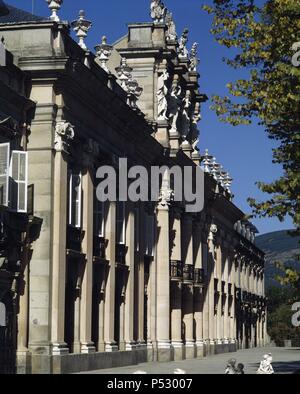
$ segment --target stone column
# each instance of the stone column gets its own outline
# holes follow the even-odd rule
[[[224,321],[223,332],[224,344],[227,345],[229,344],[230,330],[229,308],[229,293],[228,289],[229,279],[230,266],[229,268],[230,262],[228,254],[228,249],[225,249],[224,252],[225,256],[224,259],[225,263],[224,268],[225,292],[226,291],[224,310],[224,315],[223,317]]]
[[[105,351],[109,352],[118,350],[118,347],[115,341],[115,298],[116,276],[116,263],[115,259],[116,247],[116,202],[110,202],[109,204],[105,233],[107,237],[108,241],[107,251],[106,255],[109,262],[109,268],[106,286],[105,295],[104,327]]]
[[[196,349],[197,357],[204,357],[204,348],[203,325],[203,289],[200,287],[196,287],[194,290],[194,313],[195,327]],[[194,223],[193,232],[193,237],[194,259],[194,264],[196,269],[203,269],[202,254],[202,238],[201,227],[198,223]]]
[[[182,339],[182,283],[178,282],[173,282],[171,286],[171,338],[172,344],[174,351],[174,360],[182,360],[184,357],[184,349]],[[172,213],[171,228],[171,260],[178,261],[182,262],[181,247],[181,214],[179,210],[173,209]]]
[[[218,280],[218,290],[219,294],[217,306],[217,311],[216,332],[217,344],[222,346],[223,342],[222,318],[222,253],[220,243],[217,248],[217,262],[216,260],[217,267],[216,272]]]
[[[212,225],[209,232],[208,241],[208,289],[209,323],[209,353],[214,355],[215,351],[216,340],[215,319],[215,289],[214,282],[215,258],[215,254],[214,235],[217,231],[217,227],[214,225]]]
[[[193,284],[184,285],[185,287],[183,294],[183,309],[184,315],[183,320],[185,324],[185,338],[186,358],[190,359],[195,357],[196,350],[196,346],[194,336],[194,312],[193,289]],[[193,255],[193,220],[191,214],[185,214],[182,219],[182,251],[183,261],[184,265],[188,266],[192,266],[192,269],[194,269],[193,262],[194,262]]]
[[[235,287],[237,286],[236,269],[236,264],[234,258],[234,254],[230,252],[231,270],[231,281],[232,287],[231,286],[232,301],[231,306],[230,327],[230,342],[231,344],[235,344],[237,340],[237,334],[236,336],[237,330],[236,326],[237,324],[237,318],[236,313],[237,313],[236,309],[235,300]]]
[[[134,228],[135,224],[134,215],[134,208],[132,203],[128,203],[127,218],[126,235],[127,245],[128,249],[126,255],[126,264],[128,267],[129,272],[128,277],[126,289],[125,304],[125,336],[124,334],[125,342],[125,350],[131,350],[137,346],[134,340],[134,289],[135,267],[134,261],[135,257],[135,243],[134,234],[135,236]]]
[[[205,347],[205,354],[206,352],[206,348],[209,347],[209,340],[210,336],[209,331],[209,288],[208,283],[209,285],[208,279],[209,281],[208,260],[208,251],[207,238],[206,240],[203,236],[202,242],[203,258],[203,262],[202,260],[204,270],[205,280],[204,288],[202,289],[203,311],[203,335]]]
[[[172,192],[167,184],[163,184],[157,209],[157,247],[156,251],[157,265],[157,282],[156,286],[157,290],[157,354],[158,361],[171,361],[170,323],[170,257],[169,234],[169,207],[172,197]]]
[[[92,152],[85,152],[83,160],[83,164],[86,168],[82,175],[82,184],[83,202],[82,206],[83,218],[83,230],[85,233],[82,245],[82,252],[86,255],[86,260],[82,284],[80,311],[80,331],[81,353],[90,353],[95,351],[95,347],[91,340],[92,322],[92,301],[93,279],[93,236],[94,200],[93,169],[93,159]]]
[[[54,160],[53,195],[53,218],[52,247],[52,280],[51,303],[51,333],[52,353],[55,355],[63,354],[68,352],[64,339],[65,311],[65,291],[66,269],[66,239],[67,217],[67,187],[62,187],[62,185],[67,185],[68,179],[68,166],[65,158],[68,153],[69,143],[74,139],[74,132],[73,127],[68,123],[64,122],[57,124],[55,132],[55,139],[54,143],[56,152]]]

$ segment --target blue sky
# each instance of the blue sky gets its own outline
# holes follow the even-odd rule
[[[202,120],[200,124],[201,135],[200,146],[201,153],[206,147],[230,173],[234,179],[233,186],[234,202],[247,213],[251,212],[246,200],[249,196],[261,199],[265,197],[255,186],[256,181],[269,181],[275,179],[281,174],[281,168],[272,164],[272,149],[274,142],[270,141],[262,128],[256,125],[237,127],[233,127],[219,122],[214,112],[209,109],[210,101],[202,106]],[[166,6],[172,11],[179,35],[186,26],[190,31],[190,47],[194,41],[199,42],[199,56],[201,61],[199,69],[201,75],[200,84],[201,91],[209,97],[213,94],[221,95],[226,93],[226,84],[241,77],[241,72],[232,70],[222,62],[222,57],[227,54],[227,50],[219,46],[214,40],[209,31],[211,26],[211,18],[200,8],[204,3],[209,4],[212,0],[165,0]],[[132,22],[139,22],[150,21],[149,12],[150,0],[113,0],[109,1],[95,0],[65,0],[59,14],[62,19],[70,21],[77,18],[80,9],[85,9],[86,17],[93,22],[93,26],[86,41],[91,50],[100,41],[100,37],[106,35],[110,44],[127,32],[126,24]],[[293,223],[289,220],[282,224],[276,219],[255,219],[254,223],[262,233],[284,229],[291,228]],[[34,0],[34,11],[36,15],[49,16],[50,14],[45,0]],[[32,6],[32,0],[4,0],[9,4],[31,12]]]

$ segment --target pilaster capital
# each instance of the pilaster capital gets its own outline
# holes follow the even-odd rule
[[[74,140],[75,134],[74,127],[71,123],[64,121],[56,124],[55,131],[54,145],[54,149],[58,152],[62,152],[68,154],[70,154],[70,145],[73,140]]]
[[[167,210],[169,209],[169,207],[174,199],[174,191],[171,189],[166,187],[162,187],[160,191],[160,192],[157,205],[158,209]]]

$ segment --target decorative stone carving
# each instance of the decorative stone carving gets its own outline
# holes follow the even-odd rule
[[[99,44],[95,46],[96,54],[97,58],[99,59],[101,68],[104,70],[108,73],[109,73],[109,71],[107,67],[107,63],[112,52],[113,47],[111,45],[107,44],[107,39],[105,35],[104,37],[103,35],[101,44]]]
[[[183,103],[182,122],[182,137],[184,141],[186,140],[190,132],[191,124],[190,109],[191,111],[191,92],[189,91],[187,91],[185,96],[183,99]]]
[[[184,30],[179,41],[179,43],[178,54],[179,58],[188,58],[189,54],[189,53],[186,46],[188,41],[188,35],[189,31],[188,29],[184,29]]]
[[[182,103],[181,92],[182,94],[182,89],[177,80],[175,78],[173,84],[171,91],[168,102],[168,107],[169,115],[168,115],[170,122],[171,126],[170,133],[174,134],[178,134],[177,123]]]
[[[199,63],[198,54],[198,43],[195,42],[192,46],[190,53],[190,60],[189,71],[192,72],[197,72],[197,67]]]
[[[169,11],[167,11],[166,19],[166,23],[168,28],[166,38],[167,41],[173,42],[177,40],[177,35],[175,22],[174,22],[172,13]]]
[[[206,149],[202,160],[203,166],[203,170],[205,171],[203,172],[210,173],[210,165],[212,157],[213,156],[209,155],[208,149]]]
[[[164,4],[161,0],[152,0],[151,3],[151,13],[150,13],[152,20],[153,18],[154,23],[164,23],[165,21],[166,16],[167,12],[167,9]]]
[[[75,135],[74,128],[75,127],[68,122],[61,122],[56,124],[55,133],[54,146],[55,150],[60,152],[69,153],[69,150],[70,144],[73,140]]]
[[[174,191],[169,188],[165,187],[162,187],[160,191],[158,202],[158,207],[161,208],[167,208],[169,205],[170,207],[171,202],[174,201]]]
[[[100,150],[99,145],[97,142],[89,138],[85,144],[84,145],[82,151],[82,164],[84,168],[91,168],[94,164],[95,160],[99,155]]]
[[[79,12],[79,18],[71,23],[71,26],[76,33],[76,35],[79,39],[79,45],[82,49],[86,50],[88,49],[84,41],[84,40],[87,36],[88,31],[89,31],[92,26],[92,22],[88,20],[85,19],[85,13],[82,9]]]
[[[137,101],[138,99],[141,95],[144,89],[139,86],[137,81],[133,78],[131,73],[133,69],[127,65],[127,60],[123,57],[121,60],[121,64],[120,66],[116,68],[117,76],[121,86],[125,91],[127,94],[127,103],[130,107],[134,109],[138,109],[137,105]]]
[[[61,7],[63,3],[63,0],[46,0],[48,4],[49,9],[52,11],[52,15],[50,17],[51,20],[57,22],[61,21],[60,20],[59,16],[57,14],[58,11]]]
[[[200,108],[200,103],[196,103],[193,117],[191,125],[191,144],[192,142],[193,153],[198,152],[199,150],[197,147],[198,144],[200,139],[199,136],[198,123],[201,119]]]
[[[157,94],[158,109],[157,120],[168,120],[167,114],[168,106],[167,98],[168,92],[167,82],[169,77],[167,70],[165,70],[159,75],[158,79]]]

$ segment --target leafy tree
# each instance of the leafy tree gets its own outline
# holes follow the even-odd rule
[[[300,62],[296,50],[300,50],[300,0],[214,0],[213,5],[204,7],[213,17],[212,33],[220,44],[230,49],[233,57],[223,59],[227,64],[236,69],[241,68],[248,71],[248,77],[228,83],[229,95],[223,97],[213,96],[213,108],[221,120],[236,126],[243,124],[250,124],[258,119],[260,124],[264,127],[269,138],[276,141],[273,151],[273,162],[282,165],[283,173],[281,177],[270,183],[257,182],[258,188],[271,196],[265,201],[258,201],[249,197],[249,202],[253,209],[254,214],[263,217],[276,217],[282,222],[287,215],[291,217],[295,226],[292,235],[300,235]],[[285,281],[300,287],[300,275],[294,270],[286,271]]]

